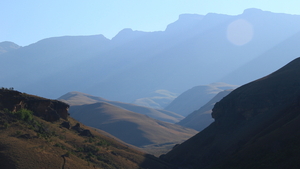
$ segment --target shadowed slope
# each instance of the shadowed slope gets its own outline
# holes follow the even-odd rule
[[[298,129],[300,121],[299,115],[300,104],[299,100],[300,90],[300,58],[297,58],[282,68],[267,76],[247,84],[233,91],[214,106],[212,115],[215,120],[211,125],[198,134],[171,151],[165,157],[166,160],[181,166],[192,166],[195,168],[208,168],[219,165],[219,168],[285,168],[289,167],[300,168],[299,158],[299,145],[300,135]]]
[[[230,89],[238,87],[237,85],[232,85],[224,83],[218,82],[220,83],[214,83],[207,85],[202,85],[196,86],[186,91],[181,94],[168,105],[165,109],[166,110],[174,112],[184,116],[186,116],[202,107],[204,105],[210,100],[217,94],[225,89]]]
[[[187,127],[192,128],[199,131],[203,130],[205,128],[214,121],[211,115],[212,110],[215,104],[221,100],[224,97],[230,93],[233,89],[229,89],[220,92],[207,103],[199,109],[195,111],[190,114],[185,118],[176,124],[178,124]]]

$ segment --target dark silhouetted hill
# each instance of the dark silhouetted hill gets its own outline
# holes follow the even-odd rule
[[[216,103],[220,101],[224,97],[230,93],[233,89],[228,89],[220,92],[216,95],[208,102],[199,109],[193,112],[186,117],[182,120],[179,122],[175,124],[177,124],[190,128],[200,131],[207,127],[208,126],[214,121],[211,114],[213,108]]]
[[[182,167],[203,168],[300,168],[300,163],[299,159],[300,135],[299,129],[300,119],[299,113],[300,107],[299,97],[300,91],[300,58],[297,58],[280,69],[269,75],[237,88],[215,105],[213,109],[212,115],[215,120],[211,125],[190,139],[175,148],[162,158],[177,165]]]

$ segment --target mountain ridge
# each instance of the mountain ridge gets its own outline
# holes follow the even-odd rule
[[[300,58],[297,58],[276,71],[264,77],[246,84],[236,89],[226,96],[219,102],[216,103],[213,109],[212,115],[215,120],[212,124],[196,135],[171,151],[167,155],[162,157],[164,159],[180,166],[192,166],[198,168],[212,168],[216,167],[227,168],[239,168],[243,166],[246,168],[265,168],[264,165],[268,168],[273,168],[279,166],[279,168],[285,168],[285,166],[300,166],[299,162],[294,161],[290,164],[289,155],[280,155],[280,153],[287,152],[294,152],[294,149],[298,150],[299,144],[296,144],[299,139],[299,132],[293,128],[299,124],[299,88],[300,80],[299,78]],[[271,143],[266,146],[266,142]],[[278,147],[273,147],[276,143]],[[292,146],[287,145],[292,144]]]

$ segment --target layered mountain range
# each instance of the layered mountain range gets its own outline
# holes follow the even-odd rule
[[[172,112],[144,107],[132,104],[106,100],[102,98],[78,92],[70,92],[58,98],[62,101],[71,105],[69,111],[71,116],[84,124],[104,131],[127,143],[138,147],[147,152],[158,156],[170,150],[177,144],[181,143],[196,134],[198,131],[167,122],[177,122],[184,117]]]
[[[280,69],[269,75],[244,85],[236,89],[215,104],[212,112],[212,116],[215,121],[202,131],[182,144],[176,147],[166,155],[161,157],[167,161],[182,167],[203,168],[297,168],[300,166],[299,159],[299,142],[300,134],[298,130],[300,122],[299,114],[300,106],[299,100],[300,82],[300,58],[297,58]]]
[[[78,91],[99,96],[107,99],[131,103],[141,98],[149,98],[156,90],[163,90],[179,94],[194,86],[221,81],[226,83],[240,85],[271,71],[274,67],[264,71],[259,71],[266,68],[255,65],[257,72],[253,75],[245,73],[239,81],[234,72],[253,60],[263,58],[269,56],[268,51],[274,50],[280,46],[284,49],[284,39],[288,42],[290,37],[292,43],[299,44],[299,38],[293,38],[300,30],[300,16],[296,15],[281,14],[264,11],[257,9],[247,9],[242,14],[234,16],[210,13],[206,15],[185,14],[180,16],[178,20],[168,25],[165,31],[153,32],[144,32],[127,29],[122,30],[114,38],[110,40],[101,35],[85,36],[75,36],[59,37],[44,39],[33,44],[0,54],[0,79],[4,87],[13,87],[20,90],[49,98],[57,98],[63,94],[72,91]],[[278,55],[280,59],[272,58],[274,65],[283,64],[285,55]],[[297,45],[291,45],[289,50],[298,50]],[[292,59],[297,56],[291,54],[288,59]],[[244,30],[247,33],[241,34]]]

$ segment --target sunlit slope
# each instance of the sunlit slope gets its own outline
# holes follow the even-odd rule
[[[70,92],[58,98],[58,99],[71,105],[71,106],[89,104],[100,102],[105,102],[121,108],[141,114],[144,114],[155,119],[173,123],[178,122],[184,117],[180,115],[172,112],[171,111],[156,109],[151,108],[123,102],[112,101],[102,98],[79,92]]]
[[[103,102],[99,102],[93,104],[77,106],[71,106],[70,111],[71,116],[83,123],[89,126],[97,128],[105,131],[120,139],[125,142],[136,146],[141,147],[152,145],[169,144],[174,145],[183,141],[191,137],[197,133],[197,131],[177,125],[153,119],[145,115],[140,114],[116,107],[110,104]]]

